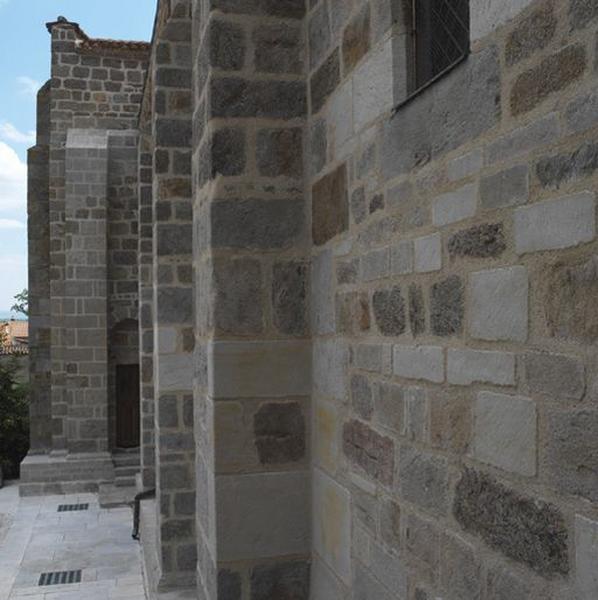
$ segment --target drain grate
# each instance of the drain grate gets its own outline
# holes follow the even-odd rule
[[[64,504],[58,506],[58,512],[84,511],[89,509],[89,503],[83,504]]]
[[[43,573],[40,576],[38,586],[60,585],[81,583],[82,570],[74,570],[72,571],[66,571]]]

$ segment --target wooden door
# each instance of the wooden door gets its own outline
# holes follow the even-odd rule
[[[124,448],[131,448],[140,446],[140,398],[139,375],[139,365],[116,365],[116,409],[117,447]]]

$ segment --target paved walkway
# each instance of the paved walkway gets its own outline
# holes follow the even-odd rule
[[[0,600],[146,600],[143,584],[139,545],[131,538],[132,514],[130,508],[100,509],[95,495],[87,494],[19,499],[17,485],[12,485],[0,490]],[[64,585],[38,586],[41,573],[82,569],[82,583]],[[58,504],[72,504],[89,503],[88,511],[57,513]]]

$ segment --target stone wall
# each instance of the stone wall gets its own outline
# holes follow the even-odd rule
[[[312,2],[308,18],[310,70],[310,155],[313,241],[312,312],[314,343],[313,530],[312,599],[377,598],[510,598],[596,598],[598,582],[590,565],[595,556],[598,418],[596,388],[596,186],[596,48],[597,12],[589,2],[471,2],[472,52],[465,62],[392,114],[391,107],[406,97],[404,48],[405,14],[399,2],[341,2],[323,0]]]

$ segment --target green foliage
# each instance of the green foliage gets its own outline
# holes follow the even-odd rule
[[[24,289],[23,291],[15,295],[14,298],[16,302],[11,309],[12,312],[20,313],[28,317],[28,290]]]
[[[20,463],[27,453],[29,446],[29,413],[28,386],[18,380],[18,373],[19,367],[16,357],[7,362],[0,363],[0,464],[5,478],[17,478],[19,474],[19,467]]]

